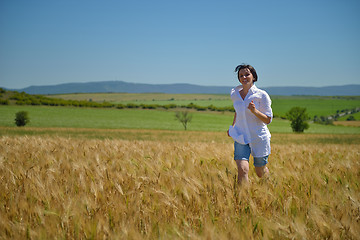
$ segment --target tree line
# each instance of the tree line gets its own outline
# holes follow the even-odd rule
[[[227,111],[234,112],[234,108],[232,106],[226,107],[217,107],[213,105],[205,106],[200,106],[193,103],[190,103],[186,105],[167,104],[163,105],[155,104],[139,104],[133,103],[121,104],[117,104],[104,101],[100,103],[91,101],[83,100],[67,100],[55,98],[50,98],[43,95],[31,95],[24,92],[13,92],[8,99],[0,99],[0,105],[7,105],[11,104],[9,100],[15,101],[15,105],[31,105],[36,106],[40,105],[47,106],[68,106],[79,107],[100,108],[135,109],[135,108],[144,109],[171,109],[180,108],[193,109],[199,111],[204,111],[208,110],[213,111],[223,112]],[[0,89],[0,94],[7,92]]]

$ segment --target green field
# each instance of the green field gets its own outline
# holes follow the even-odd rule
[[[283,96],[275,96],[271,98],[273,102],[272,106],[274,114],[278,116],[284,116],[286,112],[295,106],[305,107],[310,116],[310,117],[319,116],[327,116],[335,114],[339,111],[347,109],[352,109],[360,106],[360,96],[352,97],[333,97],[311,96],[293,96],[289,97]]]
[[[119,109],[102,109],[66,107],[27,106],[0,106],[0,126],[5,127],[16,127],[14,123],[15,113],[19,111],[28,111],[31,122],[27,125],[30,127],[43,128],[80,128],[103,129],[147,129],[170,130],[183,130],[182,124],[175,120],[175,111],[157,110],[127,109],[117,110]],[[232,122],[233,117],[233,113],[204,112],[192,111],[193,118],[187,129],[191,131],[208,131],[213,132],[222,131],[226,132],[227,129]],[[311,133],[348,134],[360,134],[360,127],[333,126],[316,124],[310,124],[310,128],[304,132]],[[270,131],[274,133],[292,133],[289,121],[275,118],[269,126]]]
[[[173,104],[180,106],[184,106],[193,103],[200,106],[208,106],[212,105],[216,107],[223,107],[232,106],[232,102],[229,95],[203,94],[171,94],[151,93],[141,94],[119,93],[100,93],[90,94],[76,94],[54,95],[47,96],[69,100],[91,100],[97,102],[104,102],[119,103],[126,104],[130,103],[141,104],[156,104],[160,105]],[[315,116],[327,116],[335,114],[339,111],[347,109],[352,109],[360,106],[360,96],[346,97],[311,96],[271,96],[274,115],[278,117],[282,117],[294,106],[306,107],[307,111],[311,118]]]
[[[360,121],[360,112],[356,112],[358,113],[351,114],[355,119],[356,121]],[[345,115],[347,116],[343,116],[338,119],[340,121],[346,121],[347,119],[350,115]]]
[[[63,127],[86,128],[113,129],[125,128],[126,129],[152,129],[175,130],[182,130],[183,128],[181,124],[175,120],[175,112],[171,111],[152,110],[132,109],[98,109],[86,108],[64,107],[27,106],[0,106],[0,126],[14,126],[14,117],[16,112],[21,111],[28,111],[31,121],[28,126],[33,127]],[[190,125],[190,129],[201,131],[224,131],[232,122],[232,118],[233,114],[229,113],[209,113],[193,112],[193,119]]]

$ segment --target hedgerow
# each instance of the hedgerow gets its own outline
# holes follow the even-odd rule
[[[8,99],[1,99],[0,104],[7,105],[9,104],[9,100],[14,100],[16,105],[28,105],[41,106],[39,105],[48,106],[66,106],[79,107],[100,108],[135,109],[139,108],[144,109],[169,109],[182,108],[193,109],[197,111],[207,111],[205,110],[222,112],[229,111],[234,112],[233,106],[225,107],[217,107],[213,105],[207,106],[200,106],[193,103],[187,105],[165,104],[167,105],[149,104],[143,104],[127,103],[126,105],[122,104],[115,104],[105,101],[101,103],[97,102],[81,100],[67,100],[54,98],[50,98],[42,95],[31,95],[24,92],[14,92]]]

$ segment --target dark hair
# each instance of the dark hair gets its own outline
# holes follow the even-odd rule
[[[235,72],[237,72],[238,75],[239,74],[239,71],[242,69],[249,69],[252,74],[254,78],[253,82],[256,82],[258,80],[258,76],[256,72],[256,71],[253,66],[246,64],[240,64],[242,65],[238,65],[235,69]],[[239,79],[239,75],[238,76]]]

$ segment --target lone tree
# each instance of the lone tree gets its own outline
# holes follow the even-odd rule
[[[192,118],[192,114],[191,114],[187,111],[183,111],[181,112],[176,112],[175,116],[176,120],[177,120],[182,123],[182,126],[183,124],[185,130],[187,130],[187,125],[190,121],[191,123]]]
[[[28,116],[28,112],[24,111],[19,111],[21,112],[17,112],[16,115],[15,119],[15,123],[18,127],[25,126],[28,122],[29,124],[30,120]]]
[[[288,118],[291,122],[291,125],[293,132],[301,133],[305,131],[304,130],[309,128],[309,125],[306,121],[310,119],[306,112],[306,108],[298,107],[292,107],[286,114],[287,120]]]

